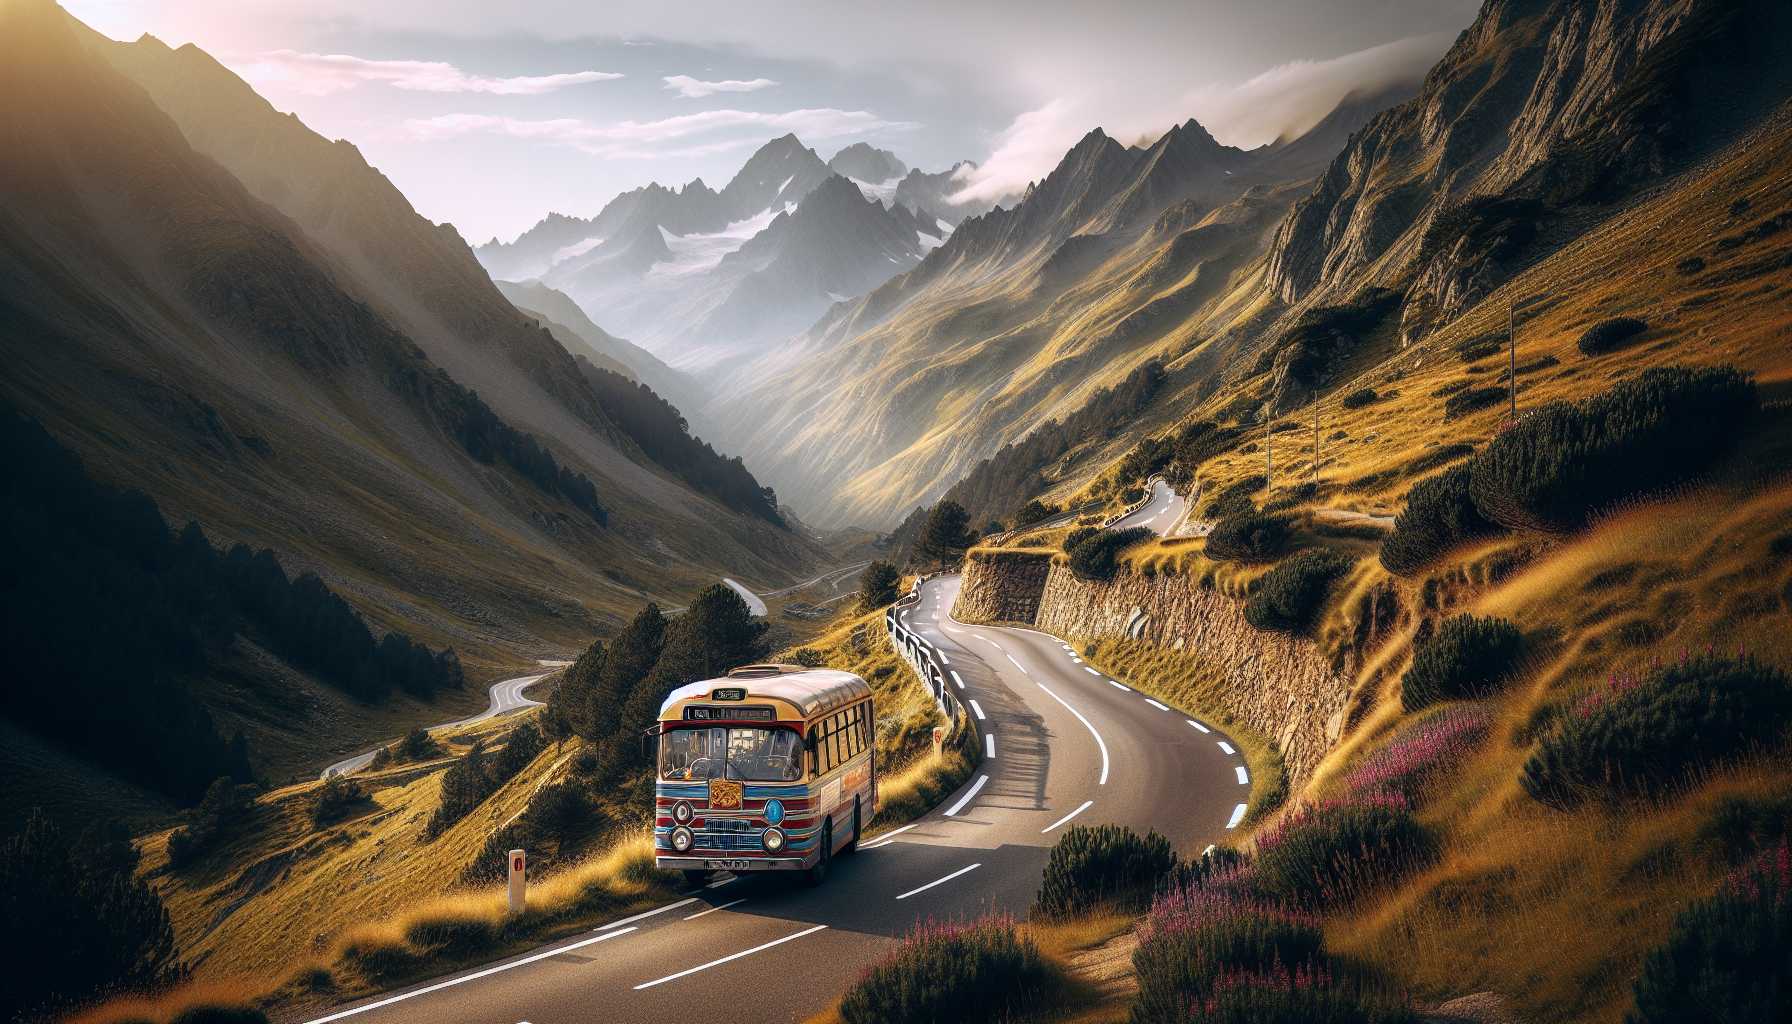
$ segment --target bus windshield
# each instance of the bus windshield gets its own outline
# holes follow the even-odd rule
[[[802,762],[798,735],[793,730],[758,727],[713,727],[673,728],[660,736],[660,774],[666,780],[692,781],[722,778],[741,781],[774,782],[795,782],[801,779]]]

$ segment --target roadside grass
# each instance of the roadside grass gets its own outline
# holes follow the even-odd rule
[[[1083,645],[1084,657],[1096,667],[1142,693],[1158,699],[1196,719],[1224,730],[1244,756],[1252,780],[1244,822],[1257,823],[1278,809],[1288,797],[1287,773],[1283,761],[1272,740],[1223,710],[1222,694],[1229,685],[1224,670],[1200,653],[1192,650],[1177,651],[1135,639],[1107,638]]]

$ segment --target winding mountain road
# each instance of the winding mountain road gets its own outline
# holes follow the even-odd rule
[[[678,900],[522,955],[337,1009],[308,1024],[345,1020],[434,1024],[440,1021],[549,1024],[630,1020],[790,1021],[821,1010],[919,920],[965,918],[996,910],[1023,917],[1031,905],[1051,846],[1069,824],[1118,823],[1165,833],[1184,853],[1197,853],[1239,823],[1251,788],[1243,759],[1219,732],[1098,672],[1056,637],[1027,629],[960,625],[949,618],[960,580],[950,575],[928,581],[900,618],[901,628],[918,635],[978,722],[988,755],[969,782],[923,819],[866,842],[858,853],[836,859],[827,882],[812,890],[780,875],[725,876]]]
[[[1188,503],[1160,478],[1152,481],[1152,496],[1142,507],[1114,522],[1109,528],[1117,530],[1145,526],[1161,536],[1168,536],[1183,520]]]
[[[539,673],[511,678],[494,683],[488,690],[489,702],[485,710],[473,716],[429,727],[429,731],[449,729],[476,723],[527,707],[539,706],[543,703],[524,696],[523,691],[570,664],[565,661],[542,659],[537,664],[547,670]],[[333,774],[350,774],[368,766],[381,748],[376,747],[331,764],[319,776],[326,779]]]

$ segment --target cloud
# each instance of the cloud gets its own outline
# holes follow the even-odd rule
[[[774,113],[721,109],[642,122],[627,120],[601,126],[578,118],[531,120],[480,114],[458,113],[405,121],[406,132],[411,138],[428,141],[478,134],[493,134],[565,145],[593,155],[615,158],[649,158],[706,155],[764,141],[765,133],[793,133],[810,140],[917,128],[916,123],[885,120],[867,111],[847,111],[830,108],[813,108]],[[729,139],[709,138],[728,132],[741,133]]]
[[[472,75],[447,62],[404,60],[376,60],[344,54],[324,54],[275,49],[233,64],[238,72],[254,83],[276,82],[302,93],[322,96],[344,91],[369,83],[378,83],[409,91],[444,93],[480,93],[500,95],[538,95],[576,85],[622,78],[620,73],[589,71],[533,76],[493,77]]]
[[[1186,96],[1187,108],[1218,140],[1246,148],[1267,144],[1283,136],[1296,137],[1313,127],[1351,93],[1374,93],[1401,83],[1417,83],[1446,50],[1454,36],[1446,32],[1402,39],[1327,60],[1285,62],[1234,86],[1208,86],[1193,91]]]
[[[950,197],[953,202],[994,201],[1023,192],[1027,185],[1046,176],[1090,129],[1098,125],[1122,142],[1148,144],[1171,126],[1195,117],[1219,142],[1248,149],[1309,130],[1351,92],[1372,93],[1402,83],[1417,83],[1449,45],[1453,35],[1444,33],[1402,39],[1323,61],[1288,61],[1235,84],[1202,86],[1154,105],[1141,103],[1137,94],[1125,91],[1061,97],[1019,115],[994,138],[990,159],[960,175],[960,188]]]
[[[675,91],[683,98],[700,98],[719,93],[742,93],[755,91],[778,85],[776,81],[762,77],[749,80],[734,80],[706,81],[683,75],[675,75],[662,78],[666,88]]]

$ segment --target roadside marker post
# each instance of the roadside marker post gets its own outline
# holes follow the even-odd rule
[[[512,916],[521,914],[525,908],[526,896],[526,863],[525,850],[515,848],[508,853],[508,911]]]

